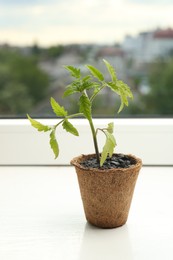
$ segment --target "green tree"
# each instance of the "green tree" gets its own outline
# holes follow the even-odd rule
[[[41,71],[35,59],[34,58],[24,56],[17,51],[10,49],[1,49],[0,52],[0,115],[13,115],[24,114],[28,111],[31,111],[32,107],[40,101],[46,96],[49,84],[49,78],[45,72]]]
[[[52,58],[50,59],[55,58],[56,58],[60,56],[63,52],[64,51],[64,47],[62,45],[58,45],[56,46],[52,46],[47,49],[47,54],[48,58]]]
[[[149,94],[144,96],[143,99],[145,106],[146,113],[161,115],[173,115],[173,63],[173,59],[166,61],[161,60],[153,65],[152,66],[149,75],[149,82],[151,89],[149,93]]]

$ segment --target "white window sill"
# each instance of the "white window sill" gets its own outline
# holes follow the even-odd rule
[[[172,232],[173,228],[173,191],[172,187],[173,179],[173,167],[143,167],[138,179],[133,199],[127,224],[122,227],[115,229],[98,229],[86,223],[80,196],[76,175],[73,167],[1,167],[0,168],[0,259],[11,260],[22,260],[26,259],[39,260],[55,260],[59,259],[68,260],[86,260],[90,259],[99,260],[105,259],[110,260],[116,259],[131,260],[142,260],[146,259],[169,260],[173,260],[172,240],[173,236]]]
[[[58,159],[54,160],[53,154],[49,146],[49,133],[39,133],[30,126],[29,120],[19,119],[4,120],[0,119],[0,142],[1,146],[0,151],[0,165],[68,165],[70,161],[73,157],[83,153],[83,154],[92,153],[94,152],[90,131],[87,120],[81,119],[73,119],[72,122],[78,128],[80,136],[78,137],[73,136],[65,132],[61,127],[57,133],[57,138],[60,144],[60,155]],[[173,119],[94,119],[95,127],[101,127],[106,126],[109,122],[114,121],[115,127],[115,135],[117,142],[116,152],[131,154],[134,154],[142,159],[145,165],[173,165],[172,146],[173,148]],[[57,120],[51,119],[43,119],[45,120],[40,120],[42,123],[51,125],[58,121]],[[99,138],[100,150],[104,144],[104,136],[101,134]]]

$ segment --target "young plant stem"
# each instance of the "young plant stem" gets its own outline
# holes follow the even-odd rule
[[[83,113],[77,113],[75,114],[74,114],[67,116],[55,125],[54,128],[56,128],[61,124],[63,123],[65,119],[69,119],[80,116],[83,116]]]
[[[90,126],[92,134],[94,144],[96,156],[97,161],[100,165],[100,157],[99,152],[97,139],[96,134],[96,132],[93,124],[92,117],[89,121]]]
[[[76,117],[83,116],[83,113],[77,113],[75,114],[71,114],[73,115],[66,116],[66,119],[68,119]]]
[[[97,139],[96,134],[96,130],[95,130],[92,118],[92,116],[88,117],[87,118],[89,122],[90,127],[92,134],[94,145],[96,156],[96,158],[99,165],[100,163],[100,157],[99,152]],[[90,101],[91,107],[92,109],[92,100],[95,98],[96,94],[93,98],[93,99],[91,97]],[[84,90],[85,95],[88,97],[88,94],[86,90]]]

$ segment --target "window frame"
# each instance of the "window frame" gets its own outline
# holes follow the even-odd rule
[[[27,119],[0,119],[0,142],[1,146],[0,153],[0,165],[69,165],[70,161],[73,157],[83,153],[85,154],[94,153],[94,150],[90,131],[87,120],[83,119],[72,119],[71,122],[77,127],[80,137],[73,136],[60,127],[57,132],[57,138],[59,142],[60,150],[60,156],[55,160],[49,145],[49,133],[40,133],[32,127]],[[162,166],[166,165],[170,166],[173,165],[172,149],[173,145],[173,119],[155,118],[140,119],[134,118],[128,118],[114,119],[111,118],[107,119],[94,119],[95,127],[103,127],[110,122],[114,122],[115,128],[114,134],[116,138],[117,144],[116,152],[130,154],[134,154],[142,159],[144,165],[157,165]],[[52,125],[57,123],[57,119],[36,119],[45,124]],[[104,135],[98,135],[100,149],[104,144]]]

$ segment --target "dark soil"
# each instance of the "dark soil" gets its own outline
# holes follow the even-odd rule
[[[103,169],[120,168],[128,168],[136,163],[134,159],[127,155],[121,154],[114,154],[111,158],[109,157],[107,158],[102,167],[101,168],[95,157],[91,158],[88,159],[80,163],[80,164],[86,168],[98,168]]]

